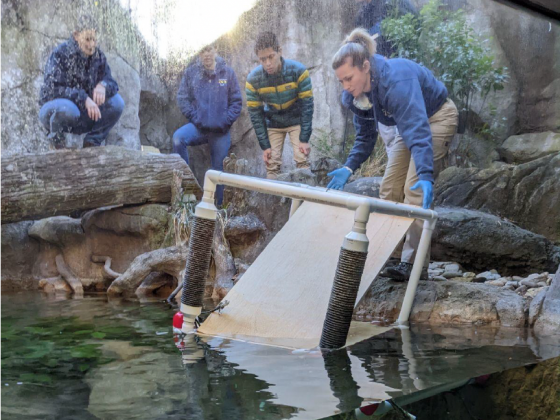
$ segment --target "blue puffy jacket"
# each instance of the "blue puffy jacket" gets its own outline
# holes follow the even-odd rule
[[[106,99],[113,96],[119,91],[117,83],[112,77],[110,68],[102,51],[98,47],[92,56],[86,56],[80,49],[74,38],[70,36],[69,40],[57,46],[51,54],[46,64],[44,72],[44,82],[41,88],[39,102],[41,106],[47,102],[59,98],[68,99],[75,103],[81,110],[85,110],[85,102],[88,97],[93,98],[93,90],[99,82],[104,81],[106,85]]]
[[[225,133],[238,118],[242,107],[242,99],[237,79],[233,69],[227,65],[221,57],[216,57],[216,63],[214,72],[208,72],[198,59],[186,69],[179,88],[177,96],[178,106],[185,117],[199,129],[212,132]]]
[[[377,122],[390,126],[397,126],[400,134],[412,154],[419,179],[433,182],[433,158],[432,135],[429,120],[441,107],[447,99],[448,93],[443,83],[436,79],[429,69],[410,60],[397,58],[387,59],[379,55],[370,58],[372,65],[372,88],[367,94],[373,106],[369,111],[362,111],[355,107],[351,93],[343,91],[342,98],[343,105],[354,113],[354,125],[356,132],[355,142],[345,165],[355,171],[372,154],[377,138]]]

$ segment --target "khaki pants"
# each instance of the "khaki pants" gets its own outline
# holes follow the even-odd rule
[[[381,125],[379,131],[388,151],[388,164],[380,188],[380,198],[391,201],[422,206],[423,194],[421,189],[413,191],[409,189],[418,181],[415,164],[410,152],[396,128]],[[449,147],[457,129],[458,123],[458,111],[452,100],[448,99],[436,114],[429,119],[432,137],[434,160],[434,181],[440,172],[448,166],[448,155]],[[407,233],[402,249],[401,262],[413,263],[421,235],[423,224],[423,220],[415,220]],[[430,251],[429,250],[425,265],[429,262]],[[392,132],[395,137],[390,137]]]
[[[299,150],[300,141],[299,140],[301,129],[300,124],[285,128],[268,128],[268,134],[271,147],[271,158],[266,166],[267,172],[267,179],[277,179],[278,174],[280,173],[285,136],[288,134],[289,136],[293,151],[294,160],[296,164],[297,168],[309,168],[310,166],[307,156]]]

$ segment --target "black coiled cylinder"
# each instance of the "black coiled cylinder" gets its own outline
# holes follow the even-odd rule
[[[189,306],[198,307],[202,306],[205,288],[205,284],[209,269],[211,257],[212,245],[216,221],[202,218],[194,216],[189,243],[189,248],[183,284],[183,290],[181,300],[182,303]]]
[[[320,343],[320,347],[326,349],[334,349],[343,347],[345,345],[354,309],[356,299],[367,256],[367,253],[347,250],[342,248],[340,254],[332,290],[322,332]]]

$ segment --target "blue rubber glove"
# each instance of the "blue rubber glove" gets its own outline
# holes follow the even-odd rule
[[[333,177],[327,186],[328,189],[342,190],[344,186],[347,182],[349,178],[352,174],[349,169],[343,167],[335,170],[327,174],[327,176],[331,176]]]
[[[416,184],[409,189],[414,190],[421,188],[423,192],[423,209],[430,209],[433,202],[433,186],[432,182],[423,180],[419,180]]]

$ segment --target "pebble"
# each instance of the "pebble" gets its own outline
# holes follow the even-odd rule
[[[454,271],[455,272],[446,271],[441,275],[444,277],[448,279],[456,277],[462,277],[462,272],[458,272]]]
[[[538,288],[534,288],[527,290],[526,294],[525,292],[525,297],[528,297],[533,298],[545,288],[543,287],[536,287]]]
[[[520,285],[525,286],[529,289],[538,287],[538,282],[533,279],[527,278],[520,281]]]
[[[515,288],[519,287],[519,281],[511,280],[506,282],[505,287],[511,287]]]
[[[491,281],[500,279],[501,277],[497,272],[496,270],[491,270],[478,274],[475,278],[475,282]]]
[[[456,263],[452,263],[445,266],[444,270],[446,271],[444,272],[461,272],[462,274],[462,269],[460,265]]]
[[[489,284],[493,286],[503,287],[506,283],[506,281],[502,279],[498,279],[494,280],[486,281],[485,284]]]
[[[517,288],[516,293],[517,293],[522,296],[526,293],[528,289],[527,286],[523,285],[522,285]]]
[[[444,273],[444,269],[428,269],[428,274],[432,276],[438,276]]]

